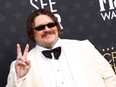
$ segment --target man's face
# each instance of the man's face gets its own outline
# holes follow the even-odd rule
[[[49,28],[49,25],[48,27],[46,26],[45,27],[44,29],[44,27],[42,28],[40,27],[41,30],[38,30],[34,29],[34,37],[37,44],[43,47],[48,48],[52,48],[58,39],[58,30],[56,26],[53,26]],[[49,16],[45,15],[40,15],[36,17],[34,21],[35,23],[34,28],[35,28],[42,25],[46,25],[49,24],[48,25],[51,23],[55,23],[53,21]]]

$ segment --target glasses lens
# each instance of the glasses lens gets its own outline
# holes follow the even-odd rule
[[[45,29],[45,25],[46,26],[49,28],[51,28],[57,25],[57,23],[47,23],[49,24],[39,26],[34,28],[35,30],[40,31]]]
[[[33,28],[38,31],[40,31],[44,29],[45,29],[45,25],[43,25]]]
[[[52,27],[56,26],[56,23],[50,23],[46,25],[48,28],[52,28]]]

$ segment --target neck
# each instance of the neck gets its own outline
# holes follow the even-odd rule
[[[48,43],[40,45],[41,46],[48,49],[52,49],[57,42],[58,41],[58,37],[57,39],[50,43]]]

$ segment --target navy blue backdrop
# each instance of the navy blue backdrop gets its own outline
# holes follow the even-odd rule
[[[37,9],[41,8],[48,9],[54,13],[58,18],[64,33],[61,37],[62,38],[76,39],[79,40],[89,39],[93,44],[99,51],[108,61],[111,65],[115,72],[116,72],[116,38],[115,40],[116,34],[116,9],[116,0],[1,0],[0,3],[0,52],[0,87],[5,87],[7,79],[7,75],[8,75],[11,62],[16,59],[16,45],[17,43],[21,44],[22,48],[24,48],[26,43],[27,43],[27,35],[25,27],[25,22],[29,13],[34,10]],[[33,47],[31,44],[31,48]]]

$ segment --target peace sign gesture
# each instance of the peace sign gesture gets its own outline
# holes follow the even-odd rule
[[[24,54],[22,54],[20,45],[18,43],[17,45],[17,57],[16,61],[15,66],[17,77],[17,79],[19,79],[26,75],[28,72],[31,66],[30,62],[31,61],[27,60],[27,56],[29,49],[29,45],[27,44],[23,53]]]

